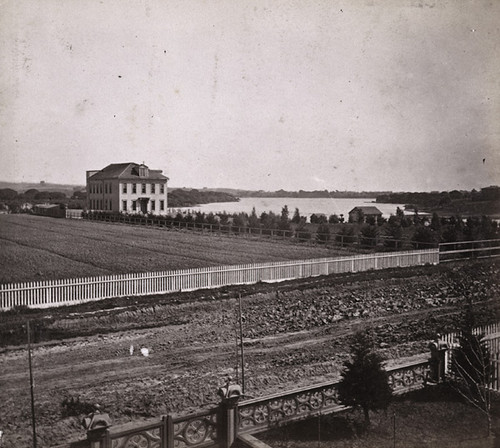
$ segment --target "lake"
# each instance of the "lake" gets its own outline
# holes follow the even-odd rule
[[[291,219],[296,208],[298,208],[301,215],[309,217],[314,213],[329,216],[336,213],[339,217],[342,213],[347,221],[349,211],[358,206],[375,206],[381,211],[384,217],[388,218],[391,214],[395,214],[398,206],[404,210],[404,204],[389,204],[375,203],[375,199],[359,198],[276,198],[244,197],[238,202],[228,202],[204,204],[195,207],[171,208],[171,212],[175,213],[178,210],[195,212],[200,211],[206,213],[226,212],[230,214],[243,212],[250,214],[254,206],[259,217],[261,213],[271,211],[279,215],[283,207],[287,204]]]

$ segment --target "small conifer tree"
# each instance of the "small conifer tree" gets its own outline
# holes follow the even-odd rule
[[[355,334],[351,347],[352,360],[344,363],[345,370],[342,374],[342,379],[338,386],[339,398],[343,405],[358,407],[363,410],[366,426],[370,426],[370,418],[369,411],[376,411],[382,409],[387,409],[392,397],[392,391],[388,382],[388,375],[382,365],[382,360],[381,356],[372,351],[372,338],[365,332],[359,332]]]

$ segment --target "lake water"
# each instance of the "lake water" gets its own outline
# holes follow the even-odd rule
[[[339,217],[342,213],[347,221],[349,211],[358,206],[375,206],[381,211],[384,217],[388,218],[391,214],[395,214],[398,206],[403,209],[403,204],[379,204],[375,203],[375,199],[359,198],[264,198],[244,197],[238,202],[227,202],[203,204],[197,207],[177,208],[172,208],[170,211],[175,213],[177,210],[209,213],[226,212],[230,214],[244,212],[250,214],[254,206],[259,217],[261,213],[271,211],[279,215],[283,207],[287,204],[291,219],[294,213],[296,207],[299,209],[301,216],[305,216],[309,217],[314,213],[329,216],[336,213]]]

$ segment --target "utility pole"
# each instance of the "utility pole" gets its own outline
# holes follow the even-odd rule
[[[35,416],[34,395],[34,384],[32,370],[31,342],[30,327],[30,322],[28,319],[27,323],[27,327],[28,349],[29,373],[30,380],[31,402],[32,421],[33,439],[33,448],[37,448],[36,424]]]
[[[397,412],[393,411],[393,448],[396,448],[396,413]]]
[[[236,383],[239,384],[239,337],[238,330],[236,324],[234,326],[235,335],[235,339],[236,359],[236,364],[235,368],[236,372]]]
[[[245,393],[245,372],[244,349],[243,342],[242,321],[242,313],[241,294],[239,294],[239,323],[240,331],[241,363],[242,387],[242,392],[244,396]]]
[[[321,409],[318,415],[318,448],[322,447],[321,446]]]

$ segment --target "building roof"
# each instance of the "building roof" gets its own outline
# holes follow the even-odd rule
[[[168,177],[164,176],[161,170],[156,170],[148,169],[148,176],[139,177],[139,166],[146,166],[132,162],[127,163],[111,164],[89,177],[89,180],[106,180],[113,179],[134,180],[138,181],[145,180],[161,180],[168,181]]]
[[[371,206],[357,206],[350,211],[349,214],[357,212],[362,212],[365,216],[368,215],[382,215],[382,213],[377,207]]]
[[[60,205],[58,204],[35,204],[34,207],[41,209],[45,209],[60,208]]]

